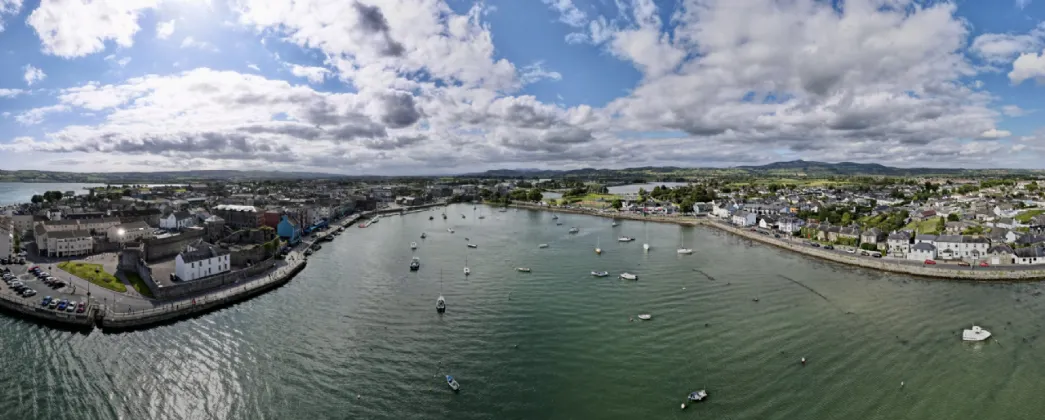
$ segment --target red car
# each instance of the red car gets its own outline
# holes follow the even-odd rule
[[[85,303],[83,302],[79,302],[78,306],[77,304],[76,312],[79,313],[84,313],[86,309]]]
[[[928,259],[924,261],[924,264],[929,265],[935,265],[936,263],[936,261],[929,259]]]
[[[989,267],[989,264],[985,262],[982,262],[978,265],[981,267]]]

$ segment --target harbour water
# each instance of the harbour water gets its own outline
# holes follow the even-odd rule
[[[806,258],[710,229],[628,221],[612,228],[608,219],[562,213],[557,227],[548,212],[483,209],[483,221],[471,206],[457,205],[446,208],[447,221],[436,211],[387,217],[366,229],[352,228],[312,256],[305,271],[284,287],[228,309],[159,328],[119,334],[63,332],[0,316],[0,419],[658,419],[1039,419],[1045,411],[1045,355],[1042,328],[1045,305],[1038,284],[991,284],[924,280],[857,269]],[[975,323],[993,332],[997,340],[974,344],[960,341],[961,330]],[[711,398],[682,412],[679,407],[689,392],[707,388]],[[453,374],[462,386],[458,395],[446,388],[444,374]],[[683,257],[674,252],[682,238],[695,254]],[[436,314],[435,299],[445,295],[448,312]],[[622,270],[640,275],[634,283],[615,278]],[[420,271],[407,268],[412,254],[422,259]],[[654,315],[651,321],[630,320],[641,312]],[[590,277],[591,270],[610,271],[608,278]],[[633,243],[616,242],[621,234],[638,238]],[[641,251],[648,230],[651,252]],[[532,273],[517,273],[516,267],[532,267]],[[466,254],[471,276],[463,275]],[[597,240],[604,254],[593,253]]]
[[[76,195],[83,195],[89,192],[83,188],[103,186],[105,184],[71,183],[34,183],[12,182],[0,182],[0,206],[30,202],[33,195],[42,194],[48,191],[74,191]]]

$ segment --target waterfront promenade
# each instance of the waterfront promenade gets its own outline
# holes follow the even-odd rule
[[[676,224],[690,226],[703,225],[759,242],[809,256],[839,263],[887,272],[942,279],[980,281],[1038,281],[1045,280],[1045,265],[1016,265],[981,267],[962,267],[955,264],[940,263],[935,265],[926,265],[922,262],[900,259],[880,258],[850,254],[840,250],[827,250],[806,245],[798,238],[788,237],[777,238],[755,231],[742,229],[708,217],[676,216],[647,216],[632,213],[604,212],[586,209],[553,207],[524,204],[511,204],[516,208],[586,215],[624,220],[634,220]]]

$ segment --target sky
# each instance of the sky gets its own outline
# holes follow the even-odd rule
[[[1045,0],[280,0],[0,0],[0,170],[141,171],[208,169],[249,169],[385,175],[446,174],[509,168],[567,169],[654,166],[723,167],[799,159],[877,163],[902,167],[1045,168]]]

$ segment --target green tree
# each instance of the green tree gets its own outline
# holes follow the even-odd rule
[[[40,203],[44,201],[44,197],[40,195],[36,194],[38,195],[33,195],[31,199],[31,202],[35,204],[38,203]]]
[[[956,222],[960,220],[960,218],[957,213],[952,213],[947,216],[947,221],[954,222]]]
[[[850,225],[852,222],[852,215],[848,212],[846,212],[842,215],[841,220],[841,225],[846,226]]]
[[[539,189],[534,188],[529,191],[528,196],[529,201],[535,202],[539,202],[543,199],[543,195]]]
[[[622,201],[619,199],[615,198],[611,203],[611,207],[618,210],[622,208]]]
[[[946,227],[945,223],[945,219],[941,217],[937,219],[936,230],[936,234],[943,233]]]

